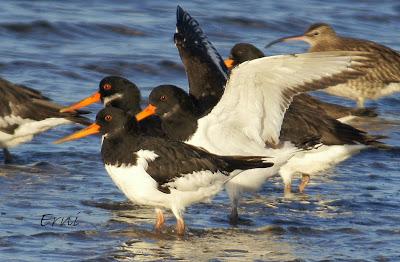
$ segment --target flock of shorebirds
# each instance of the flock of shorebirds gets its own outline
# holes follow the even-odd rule
[[[135,84],[120,76],[107,76],[100,82],[98,92],[69,107],[63,108],[35,90],[1,79],[0,141],[6,162],[13,161],[7,148],[32,140],[34,135],[57,125],[75,122],[88,127],[56,142],[60,143],[100,133],[102,137],[101,153],[105,168],[117,187],[134,203],[156,207],[156,230],[162,230],[165,220],[162,209],[171,209],[177,220],[176,232],[181,235],[186,231],[183,214],[186,207],[197,202],[208,201],[225,187],[231,201],[232,210],[229,217],[232,224],[238,221],[238,206],[241,194],[259,190],[267,179],[278,174],[282,177],[285,194],[290,194],[292,177],[297,174],[302,175],[298,191],[303,192],[312,175],[330,167],[369,147],[388,148],[381,140],[383,136],[371,135],[346,123],[351,118],[376,116],[374,109],[364,107],[364,100],[375,99],[400,91],[400,54],[390,48],[371,41],[342,37],[336,34],[331,26],[321,23],[312,25],[303,35],[282,38],[272,42],[268,46],[285,41],[298,40],[308,42],[311,47],[308,53],[265,57],[262,51],[247,43],[236,44],[231,51],[230,57],[224,61],[209,41],[196,20],[178,5],[177,10],[177,25],[174,41],[186,70],[189,84],[189,93],[174,85],[160,85],[152,90],[147,107],[142,110],[140,103],[141,98],[139,89]],[[329,93],[358,101],[356,109],[324,102],[310,95],[301,93],[322,89]],[[94,123],[85,117],[80,109],[96,102],[102,102],[105,106],[97,115]]]

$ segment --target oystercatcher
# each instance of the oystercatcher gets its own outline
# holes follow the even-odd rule
[[[73,111],[68,113],[60,113],[59,111],[62,107],[41,94],[40,92],[31,88],[21,85],[14,84],[4,79],[0,79],[0,147],[3,148],[5,164],[12,162],[12,157],[8,149],[29,141],[36,135],[58,125],[76,123],[86,125],[90,124],[90,120],[80,115],[80,112]]]
[[[162,138],[143,135],[137,123],[131,115],[118,108],[106,107],[99,112],[96,117],[96,123],[57,142],[58,143],[80,138],[92,134],[99,133],[103,134],[101,152],[105,168],[117,187],[133,202],[143,205],[156,206],[157,220],[155,228],[160,230],[164,223],[164,216],[160,208],[171,209],[177,220],[176,230],[179,235],[184,234],[185,226],[183,215],[185,208],[194,203],[208,201],[223,188],[224,184],[244,170],[255,169],[264,170],[274,165],[269,158],[262,156],[219,156],[210,153],[200,148],[183,143]]]
[[[176,117],[168,119],[163,126],[168,135],[180,140],[185,141],[192,135],[196,127],[196,121],[199,117],[197,98],[192,93],[209,93],[212,88],[219,90],[223,90],[228,74],[227,68],[222,65],[222,58],[200,27],[199,23],[187,12],[178,6],[177,13],[176,33],[174,39],[187,73],[190,97],[193,101],[193,106],[188,106],[191,102],[182,102],[188,99],[182,91],[176,90],[175,94],[180,94],[181,112],[175,112]],[[363,132],[352,127],[334,120],[339,117],[341,121],[352,119],[353,115],[364,116],[377,116],[373,109],[353,109],[319,101],[311,96],[304,94],[293,97],[293,102],[285,113],[279,137],[280,141],[287,141],[298,146],[306,145],[305,140],[317,137],[322,144],[336,147],[322,148],[320,150],[332,152],[324,155],[329,156],[325,164],[338,162],[353,151],[353,146],[348,150],[344,145],[364,144],[382,146],[374,140],[379,137],[372,137]],[[248,44],[239,44],[238,47],[233,48],[231,56],[236,61],[227,61],[241,63],[248,60],[264,57],[263,53],[255,47]],[[290,167],[294,164],[289,164],[282,168],[282,174],[288,178],[294,172],[308,170],[304,165],[299,171]],[[309,181],[310,176],[303,173],[299,189],[301,193]],[[321,163],[319,156],[308,152],[309,156],[314,156]],[[290,183],[287,181],[286,192],[290,190]],[[296,157],[288,162],[295,163]],[[298,166],[302,161],[298,161]]]
[[[364,102],[368,99],[378,99],[384,96],[387,96],[400,91],[400,54],[396,51],[386,46],[367,40],[345,37],[338,35],[330,25],[323,23],[317,23],[310,26],[303,35],[284,37],[270,43],[265,47],[269,47],[272,45],[280,42],[297,40],[306,42],[310,45],[309,52],[334,51],[360,51],[369,52],[375,57],[369,61],[370,67],[362,77],[355,79],[343,84],[327,88],[325,91],[330,94],[355,100],[360,108],[364,107]]]
[[[157,114],[162,120],[163,129],[171,137],[196,146],[200,146],[215,154],[266,155],[275,155],[295,147],[292,143],[279,140],[284,114],[294,96],[299,93],[318,89],[322,86],[342,83],[351,78],[360,76],[363,65],[363,61],[368,60],[362,53],[327,52],[268,57],[246,62],[233,69],[221,100],[206,116],[199,118],[189,96],[182,90],[173,86],[160,86],[152,91],[149,98],[150,103],[148,107],[136,116],[139,121],[150,115]],[[323,146],[314,151],[296,154],[292,165],[287,165],[286,171],[281,169],[280,173],[285,183],[285,192],[289,191],[292,177],[295,172],[312,173],[325,168],[349,156],[351,152],[359,150],[367,146],[352,141],[351,145],[341,146]],[[233,215],[237,214],[236,209],[237,202],[241,191],[257,190],[267,178],[272,174],[265,172],[258,175],[244,178],[241,174],[227,184],[229,193],[234,205],[232,211]],[[324,161],[324,155],[337,155],[337,159],[328,158]],[[360,135],[360,131],[350,127],[350,131]],[[304,128],[300,125],[295,127],[298,131]],[[329,132],[329,128],[322,131]],[[291,156],[287,155],[287,161]]]

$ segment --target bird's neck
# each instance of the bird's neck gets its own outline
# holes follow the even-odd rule
[[[128,99],[116,99],[109,104],[112,106],[118,108],[124,111],[134,115],[142,111],[139,103],[136,101],[131,101]]]
[[[315,52],[332,51],[336,51],[343,50],[343,46],[345,46],[342,39],[336,36],[331,36],[331,37],[324,39],[321,40],[315,43],[312,43],[311,46],[309,50],[309,52]]]
[[[101,153],[104,164],[111,165],[119,166],[123,165],[127,166],[136,164],[136,157],[134,153],[140,150],[139,143],[141,136],[135,132],[130,131],[125,129],[121,129],[106,136],[104,136],[101,150]]]
[[[175,112],[173,117],[165,118],[162,119],[162,126],[163,130],[170,139],[180,141],[187,141],[195,132],[197,128],[198,124],[197,122],[199,118],[196,113],[188,111],[177,110],[179,111]]]

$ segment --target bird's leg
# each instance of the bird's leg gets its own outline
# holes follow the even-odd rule
[[[288,182],[284,184],[284,195],[286,196],[291,195],[291,182]]]
[[[161,231],[165,223],[165,218],[161,209],[156,208],[155,210],[156,214],[156,220],[155,227],[156,231]]]
[[[238,209],[237,211],[238,205],[238,201],[239,200],[235,199],[232,201],[232,205],[231,214],[229,216],[229,223],[232,225],[236,225],[238,222]]]
[[[185,224],[184,220],[182,216],[182,210],[175,207],[171,207],[173,208],[171,209],[176,218],[177,222],[176,226],[176,230],[178,235],[183,236],[185,232]]]
[[[10,164],[12,161],[12,156],[8,149],[7,148],[3,148],[4,162],[6,164]]]
[[[308,184],[310,180],[310,175],[306,174],[302,174],[301,182],[299,186],[299,192],[302,193],[303,193],[305,188]]]
[[[364,108],[364,102],[365,102],[364,98],[361,97],[357,99],[357,107],[360,108]]]
[[[183,236],[185,232],[185,223],[182,217],[181,217],[177,219],[177,223],[176,227],[177,233],[178,235]]]

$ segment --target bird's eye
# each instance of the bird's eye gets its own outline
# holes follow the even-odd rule
[[[110,115],[106,115],[104,119],[108,122],[110,122],[112,120],[112,116]]]
[[[315,36],[319,35],[319,32],[314,32],[313,35]]]
[[[111,90],[112,88],[111,84],[107,83],[106,84],[105,83],[103,87],[104,89],[105,90]]]
[[[167,97],[164,95],[160,97],[160,101],[166,101]]]

